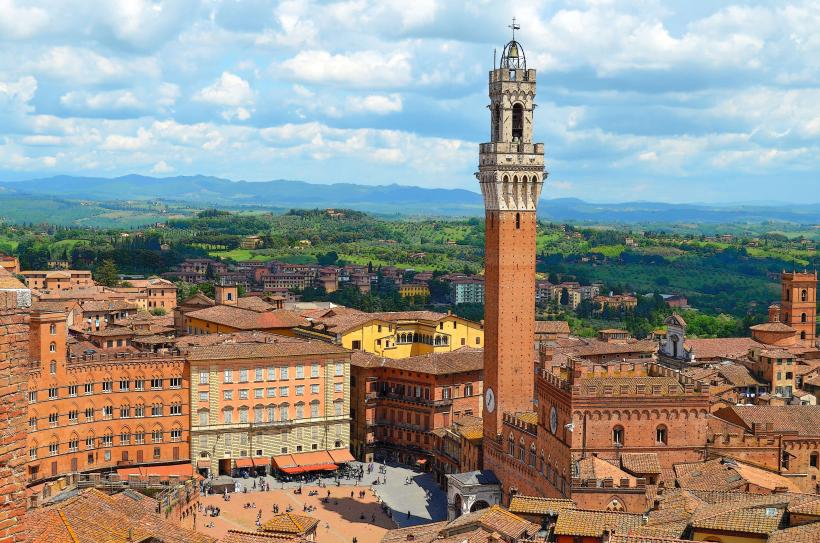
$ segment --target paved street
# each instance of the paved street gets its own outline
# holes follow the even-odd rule
[[[417,472],[407,467],[396,464],[386,466],[386,474],[378,473],[377,467],[372,474],[365,474],[364,482],[370,484],[375,480],[377,475],[381,478],[387,477],[387,484],[372,485],[373,492],[393,511],[393,519],[399,527],[404,527],[443,520],[447,519],[447,508],[446,493],[435,483],[432,474]],[[410,484],[405,484],[406,478],[410,478]]]

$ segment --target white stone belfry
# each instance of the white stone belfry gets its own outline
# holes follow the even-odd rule
[[[523,48],[514,39],[505,46],[500,66],[489,73],[489,87],[491,123],[491,141],[480,145],[479,171],[475,174],[479,182],[487,210],[512,211],[535,211],[546,174],[544,167],[544,144],[532,142],[533,116],[535,106],[536,80],[536,70],[527,68]]]

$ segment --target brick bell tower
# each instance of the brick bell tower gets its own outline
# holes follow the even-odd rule
[[[815,338],[817,307],[817,287],[818,281],[817,270],[813,272],[782,272],[781,277],[782,292],[781,297],[780,320],[796,330],[799,344],[809,347],[813,347],[815,343]]]
[[[486,224],[485,265],[484,430],[485,447],[495,442],[502,428],[503,414],[533,410],[534,384],[534,347],[536,208],[546,173],[544,169],[544,144],[532,142],[534,101],[536,89],[536,70],[528,69],[523,48],[515,39],[514,31],[519,27],[513,21],[513,38],[504,48],[499,66],[489,73],[491,141],[480,145],[479,170],[476,174],[484,200]],[[491,460],[487,468],[493,468]]]

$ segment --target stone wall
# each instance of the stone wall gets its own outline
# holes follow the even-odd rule
[[[27,299],[14,290],[0,291],[0,543],[17,543],[27,541],[23,526],[23,520],[26,508],[25,480],[26,458],[26,437],[25,428],[26,406],[26,366],[28,357],[29,316],[26,307]]]

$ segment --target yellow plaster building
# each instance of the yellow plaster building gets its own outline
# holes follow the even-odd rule
[[[484,340],[483,325],[448,313],[421,311],[367,313],[343,307],[328,308],[303,315],[309,322],[308,326],[296,328],[296,335],[329,341],[351,350],[363,351],[387,358],[398,359],[432,353],[440,353],[452,351],[462,347],[483,348]]]

